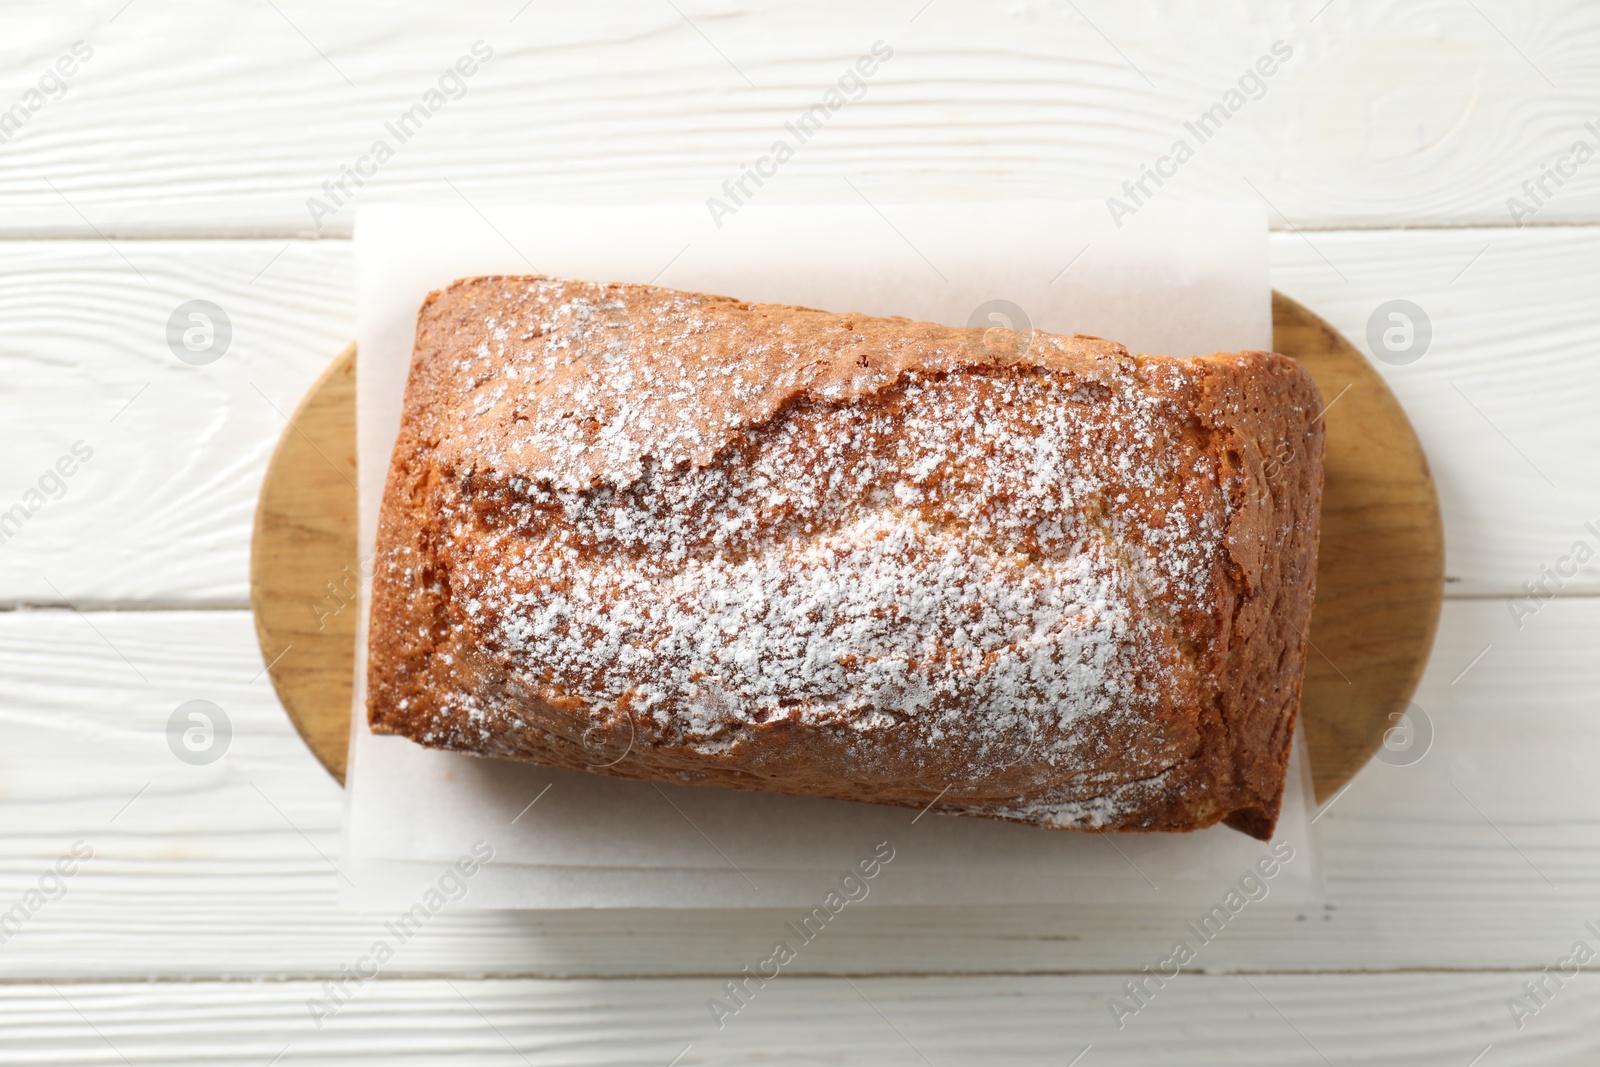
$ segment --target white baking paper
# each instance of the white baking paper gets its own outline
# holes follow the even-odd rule
[[[534,272],[603,281],[648,282],[751,299],[968,325],[972,322],[1109,336],[1138,351],[1186,355],[1272,346],[1265,222],[1259,208],[1232,204],[1148,206],[1118,229],[1099,205],[1046,203],[904,205],[861,203],[839,206],[745,206],[717,226],[699,206],[535,207],[381,205],[359,212],[355,237],[358,308],[358,416],[361,545],[370,553],[388,460],[398,426],[418,307],[429,291],[477,274]],[[636,782],[428,750],[403,739],[371,735],[364,722],[366,603],[363,589],[350,760],[344,870],[354,886],[344,898],[365,907],[405,907],[479,840],[495,850],[460,906],[490,908],[813,906],[851,868],[887,842],[895,856],[869,897],[874,904],[1189,903],[1210,901],[1249,870],[1269,847],[1221,826],[1193,834],[1079,834],[854,803]],[[1297,855],[1273,880],[1277,899],[1310,900],[1320,892],[1303,754],[1298,743],[1277,835]]]

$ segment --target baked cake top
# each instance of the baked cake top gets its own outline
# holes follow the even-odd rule
[[[1267,445],[1237,424],[1261,418],[1304,432],[1318,396],[1291,360],[1259,353],[1188,360],[1133,355],[1116,343],[1080,336],[978,330],[767,305],[659,288],[519,277],[470,279],[432,296],[422,312],[395,469],[412,483],[408,520],[386,508],[385,523],[414,520],[422,493],[427,547],[396,543],[378,570],[439,600],[432,624],[471,636],[440,643],[391,713],[423,741],[494,753],[518,727],[550,734],[558,711],[576,723],[621,721],[651,746],[694,758],[715,758],[742,775],[796,771],[758,741],[782,724],[838,732],[839,775],[863,789],[937,770],[974,811],[1066,825],[1098,825],[1172,787],[1167,774],[1221,734],[1215,695],[1226,680],[1239,602],[1260,592],[1282,517],[1303,485],[1273,486],[1259,454]]]

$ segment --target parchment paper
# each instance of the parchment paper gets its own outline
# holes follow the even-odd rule
[[[718,228],[699,206],[539,207],[381,205],[360,210],[356,225],[360,543],[370,555],[382,488],[398,424],[418,308],[428,292],[477,273],[539,273],[606,281],[648,282],[751,299],[969,325],[976,311],[987,324],[1105,335],[1140,351],[1184,355],[1272,346],[1265,222],[1260,209],[1238,204],[1148,205],[1117,229],[1098,203],[857,204],[838,206],[744,206]],[[345,900],[364,907],[404,906],[478,840],[495,851],[459,907],[759,907],[813,905],[845,871],[888,841],[896,855],[868,899],[874,904],[1183,903],[1210,901],[1247,872],[1269,847],[1221,826],[1192,834],[1078,834],[861,804],[628,781],[428,750],[401,738],[373,736],[365,725],[366,592],[363,588],[347,796]],[[1309,777],[1298,743],[1277,836],[1297,851],[1271,883],[1279,899],[1311,900],[1321,891],[1307,800]]]

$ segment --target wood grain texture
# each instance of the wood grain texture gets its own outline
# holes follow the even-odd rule
[[[139,242],[130,254],[137,272],[101,241],[0,242],[0,425],[5,426],[6,462],[0,476],[0,511],[15,503],[76,440],[94,449],[93,457],[0,548],[0,604],[73,602],[81,607],[131,604],[241,607],[246,602],[249,535],[261,473],[293,406],[355,330],[348,242]],[[232,340],[222,359],[203,367],[181,362],[166,345],[167,320],[181,303],[198,298],[217,303],[231,320]]]
[[[340,910],[335,903],[342,793],[297,737],[270,690],[248,612],[95,612],[87,621],[66,610],[0,613],[0,670],[5,746],[0,746],[0,889],[7,904],[79,838],[96,850],[64,898],[46,907],[0,951],[0,979],[327,976],[365,952],[388,916]],[[1592,701],[1600,682],[1592,635],[1600,625],[1600,598],[1555,600],[1518,630],[1505,601],[1447,601],[1431,667],[1414,699],[1432,728],[1432,750],[1413,766],[1371,762],[1317,822],[1328,889],[1327,907],[1307,909],[1264,902],[1208,947],[1199,964],[1206,972],[1541,967],[1557,959],[1592,919],[1600,892],[1600,783],[1591,766],[1600,738]],[[796,973],[1126,972],[1162,957],[1190,914],[1174,909],[868,909],[847,913],[795,963]],[[453,913],[440,914],[393,962],[392,977],[485,974],[551,976],[725,973],[750,962],[793,915],[782,913]],[[233,740],[222,759],[205,767],[175,759],[164,734],[174,709],[194,698],[212,699],[232,718]]]
[[[711,977],[650,981],[473,980],[368,982],[319,1030],[305,1004],[323,991],[313,982],[20,986],[0,990],[0,1025],[12,1039],[0,1048],[0,1064],[36,1065],[47,1048],[50,1064],[261,1064],[324,1065],[413,1063],[567,1065],[831,1064],[842,1065],[1016,1064],[1043,1067],[1161,1064],[1308,1067],[1358,1063],[1412,1067],[1466,1067],[1478,1055],[1487,1064],[1578,1065],[1600,1057],[1600,995],[1589,982],[1570,983],[1518,1032],[1504,1003],[1534,974],[1184,976],[1164,986],[1118,1031],[1106,1004],[1125,978],[1109,975],[1054,977],[811,978],[782,976],[760,991],[718,1031],[705,1005],[723,984]]]
[[[1318,800],[1326,799],[1349,782],[1381,744],[1392,723],[1385,715],[1405,710],[1430,653],[1443,587],[1444,550],[1437,498],[1420,444],[1391,392],[1361,354],[1331,327],[1295,301],[1273,293],[1274,348],[1301,361],[1317,381],[1326,402],[1327,457],[1317,587],[1300,718],[1307,737]],[[353,613],[342,610],[356,597],[356,577],[365,571],[356,540],[354,345],[342,352],[302,400],[284,431],[263,482],[252,548],[252,604],[261,650],[288,715],[323,765],[343,783],[355,652]],[[1273,443],[1272,462],[1304,461],[1294,442]]]
[[[179,605],[241,608],[248,604],[248,547],[259,482],[288,412],[355,331],[349,242],[136,242],[128,252],[152,282],[148,285],[100,241],[0,242],[0,423],[8,427],[8,462],[0,474],[0,511],[18,499],[75,439],[95,447],[95,458],[0,551],[0,607],[23,603],[148,607]],[[1600,362],[1591,357],[1600,322],[1590,280],[1600,272],[1600,228],[1525,231],[1374,231],[1310,234],[1274,233],[1271,246],[1276,287],[1320,314],[1365,352],[1366,322],[1381,302],[1400,295],[1419,302],[1431,316],[1436,340],[1426,357],[1406,367],[1376,364],[1417,430],[1435,477],[1445,524],[1447,594],[1510,595],[1568,552],[1588,521],[1600,521],[1600,481],[1591,458],[1600,454]],[[199,297],[220,303],[235,321],[233,349],[219,362],[200,368],[180,363],[165,346],[164,323],[179,302]],[[1599,557],[1563,586],[1562,594],[1600,592]],[[1524,454],[1556,483],[1547,485]]]
[[[1274,349],[1300,361],[1315,379],[1323,396],[1326,439],[1316,598],[1308,636],[1309,648],[1300,710],[1318,801],[1326,800],[1347,784],[1381,745],[1392,723],[1386,713],[1402,711],[1414,693],[1430,654],[1444,585],[1444,543],[1437,496],[1422,448],[1397,400],[1358,350],[1326,322],[1286,296],[1273,291]],[[1285,464],[1304,460],[1289,441],[1272,459]]]
[[[841,0],[779,8],[736,0],[681,4],[531,5],[505,0],[441,6],[420,0],[369,8],[291,0],[275,5],[197,7],[174,0],[141,0],[133,10],[35,0],[7,10],[19,30],[0,63],[0,83],[18,93],[77,38],[95,49],[64,95],[42,107],[0,151],[1,233],[19,236],[167,236],[349,235],[351,210],[316,221],[306,204],[385,137],[396,153],[356,190],[361,199],[656,200],[703,201],[757,158],[878,39],[896,55],[760,193],[773,201],[847,197],[846,175],[875,198],[1111,197],[1185,137],[1196,152],[1159,195],[1265,197],[1280,228],[1510,223],[1506,200],[1581,137],[1600,93],[1600,11],[1580,0],[1394,0],[1294,10],[1262,0],[1206,5],[1026,2],[999,8],[973,0],[913,0],[864,8]],[[1186,129],[1281,38],[1295,54],[1217,135],[1203,143]],[[385,129],[481,38],[495,56],[403,144]],[[1600,173],[1582,172],[1551,195],[1536,224],[1600,219]]]
[[[349,744],[358,594],[367,574],[357,540],[356,348],[353,342],[336,358],[294,410],[273,454],[256,511],[251,558],[251,605],[259,642],[275,689],[290,720],[321,764],[343,784]]]
[[[1600,235],[1588,228],[1539,231],[1471,230],[1387,235],[1381,239],[1395,254],[1375,256],[1374,233],[1326,233],[1280,238],[1274,242],[1273,285],[1310,306],[1369,354],[1368,324],[1385,302],[1398,298],[1417,303],[1432,326],[1432,345],[1413,364],[1372,363],[1396,394],[1423,443],[1438,487],[1446,532],[1448,594],[1523,594],[1582,539],[1595,555],[1546,592],[1593,595],[1600,586],[1600,536],[1585,529],[1586,522],[1600,526],[1599,420],[1593,418],[1600,389],[1600,359],[1595,359],[1595,338],[1600,335],[1600,305],[1593,299],[1593,279],[1600,270]],[[1493,531],[1517,530],[1510,540]]]

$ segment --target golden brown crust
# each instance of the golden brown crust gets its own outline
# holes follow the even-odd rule
[[[609,774],[898,804],[1068,828],[1188,830],[1222,821],[1264,838],[1277,818],[1298,700],[1314,581],[1322,449],[1319,395],[1309,376],[1287,357],[1255,352],[1174,361],[1085,336],[1014,335],[769,305],[648,287],[503,277],[462,280],[425,303],[380,521],[372,600],[368,707],[371,726],[434,746]]]

